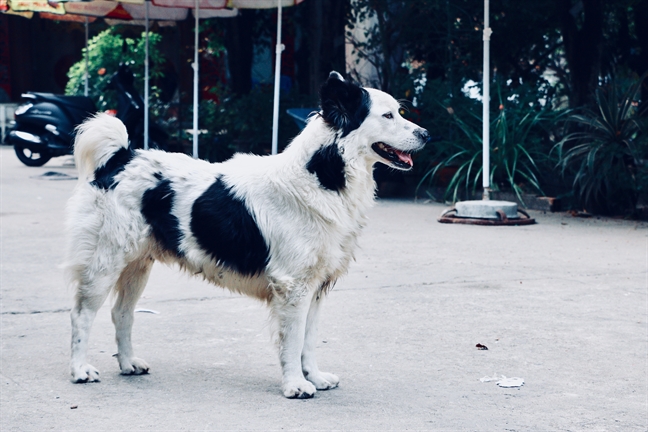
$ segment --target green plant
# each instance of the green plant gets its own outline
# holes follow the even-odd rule
[[[595,95],[596,111],[588,110],[572,115],[568,119],[574,131],[565,136],[555,147],[559,158],[558,165],[564,174],[570,172],[574,175],[573,190],[583,206],[593,212],[607,214],[634,213],[640,192],[646,193],[648,176],[646,161],[648,157],[648,137],[644,129],[645,118],[640,117],[637,98],[646,74],[639,78],[624,93],[619,92],[619,83],[613,82],[598,88]]]
[[[539,178],[540,167],[547,159],[546,142],[551,140],[551,128],[564,113],[552,110],[547,102],[543,105],[536,101],[520,100],[519,95],[521,91],[505,97],[499,89],[499,110],[492,118],[490,128],[490,185],[493,190],[509,190],[515,193],[519,200],[523,203],[522,195],[526,192],[543,194]],[[436,176],[445,168],[453,168],[454,171],[445,190],[444,199],[454,202],[475,193],[482,183],[483,164],[482,115],[477,113],[477,105],[473,104],[458,111],[451,107],[438,103],[447,112],[450,134],[437,146],[442,149],[438,158],[421,178],[416,191],[425,183],[433,184]]]
[[[87,50],[88,54],[89,97],[91,97],[99,110],[116,109],[116,100],[114,92],[105,90],[106,85],[121,63],[129,64],[135,75],[135,87],[143,96],[144,84],[145,36],[144,32],[139,39],[124,37],[111,27],[89,40]],[[84,95],[84,78],[86,70],[86,63],[84,58],[71,67],[67,75],[69,79],[64,92],[68,95]],[[149,75],[152,80],[163,77],[161,65],[165,62],[162,55],[157,47],[162,37],[158,34],[149,32],[149,62],[150,66]],[[153,87],[150,93],[154,93],[159,90]],[[83,48],[84,56],[86,49]]]

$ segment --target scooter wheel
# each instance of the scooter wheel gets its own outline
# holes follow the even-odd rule
[[[24,164],[31,167],[38,167],[43,165],[49,161],[52,156],[46,152],[38,152],[31,150],[25,146],[16,144],[14,147],[15,152],[19,160]]]

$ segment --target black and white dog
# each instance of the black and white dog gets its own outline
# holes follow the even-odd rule
[[[126,128],[118,119],[101,113],[80,126],[74,153],[80,179],[68,206],[67,226],[69,241],[65,268],[76,289],[75,304],[72,310],[71,371],[73,383],[99,381],[99,372],[86,361],[89,333],[97,311],[112,291],[117,295],[112,312],[118,348],[117,358],[123,375],[148,373],[148,363],[134,356],[131,340],[134,308],[145,286],[154,260],[177,264],[192,274],[199,274],[212,283],[268,302],[276,328],[277,342],[283,374],[282,389],[287,398],[311,398],[317,391],[337,387],[339,377],[319,370],[315,357],[316,327],[322,297],[347,270],[366,219],[365,214],[374,201],[375,184],[371,173],[377,161],[397,169],[410,170],[413,164],[410,154],[422,148],[429,139],[428,132],[399,116],[399,103],[388,94],[348,82],[333,71],[321,89],[321,111],[310,119],[306,127],[280,155],[262,156],[238,154],[224,163],[212,164],[180,154],[129,149]]]

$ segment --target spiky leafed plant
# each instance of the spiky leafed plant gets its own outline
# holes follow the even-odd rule
[[[572,115],[568,119],[575,131],[565,136],[555,147],[559,158],[559,166],[564,174],[572,170],[574,176],[573,189],[581,204],[590,211],[607,214],[628,214],[634,212],[640,192],[648,187],[644,182],[647,177],[645,161],[648,157],[647,150],[647,137],[642,125],[645,120],[640,117],[637,98],[642,83],[646,77],[646,74],[632,84],[619,98],[618,84],[613,82],[606,86],[598,88],[596,92],[596,111],[588,110]]]
[[[490,182],[492,190],[509,190],[515,193],[519,200],[523,203],[523,193],[530,192],[543,194],[538,176],[540,160],[546,158],[545,152],[541,151],[549,129],[561,114],[536,104],[532,106],[525,103],[510,103],[500,94],[500,110],[491,122],[490,151]],[[450,180],[443,199],[455,202],[460,198],[474,194],[481,185],[483,167],[482,162],[483,147],[481,117],[468,110],[464,120],[452,110],[448,109],[454,125],[460,136],[441,144],[447,146],[445,155],[436,166],[425,174],[419,183],[419,189],[426,181],[433,182],[436,175],[445,167],[454,167],[456,171]]]

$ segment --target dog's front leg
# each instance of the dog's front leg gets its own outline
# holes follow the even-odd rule
[[[307,318],[305,333],[305,339],[302,354],[302,367],[303,373],[306,379],[314,384],[317,390],[326,390],[338,387],[339,379],[336,375],[329,373],[320,371],[317,364],[315,352],[317,340],[317,327],[319,316],[320,306],[324,295],[321,289],[313,296]]]
[[[304,377],[302,370],[301,354],[304,346],[304,337],[307,317],[313,292],[306,289],[297,295],[294,290],[287,291],[286,295],[276,295],[271,302],[272,313],[277,322],[278,328],[278,341],[279,355],[282,368],[282,388],[284,395],[288,398],[297,398],[301,399],[313,397],[316,392],[315,386]]]

